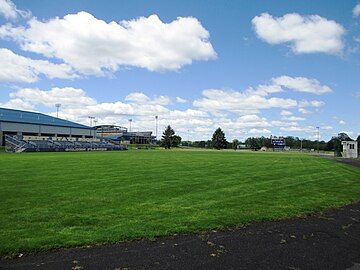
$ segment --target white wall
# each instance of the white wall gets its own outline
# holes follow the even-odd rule
[[[348,158],[358,158],[358,146],[357,141],[344,141],[342,142],[343,150],[343,157]]]

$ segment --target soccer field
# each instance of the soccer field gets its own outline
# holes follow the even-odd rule
[[[144,237],[149,238],[169,234],[222,228],[226,226],[239,226],[256,221],[275,219],[299,215],[360,200],[360,169],[351,166],[304,154],[284,153],[261,153],[226,151],[133,150],[120,152],[37,153],[9,154],[0,152],[0,254],[5,255],[56,248],[119,241]]]

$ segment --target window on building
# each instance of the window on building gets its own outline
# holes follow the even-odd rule
[[[349,147],[349,149],[354,149],[354,144],[350,144]]]

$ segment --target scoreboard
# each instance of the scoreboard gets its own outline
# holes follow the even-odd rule
[[[275,147],[285,147],[286,145],[285,139],[282,137],[271,137],[271,144]]]

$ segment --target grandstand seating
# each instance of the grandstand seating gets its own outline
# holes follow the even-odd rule
[[[110,140],[95,138],[81,138],[59,137],[33,136],[7,135],[5,135],[5,147],[8,152],[32,152],[47,151],[45,152],[54,151],[98,151],[121,150],[128,150],[125,146],[112,143]]]

